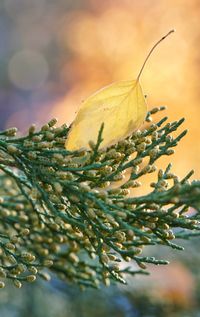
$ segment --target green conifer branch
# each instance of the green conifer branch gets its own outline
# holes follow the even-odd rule
[[[177,239],[186,239],[200,234],[199,220],[200,202],[200,181],[189,181],[193,171],[189,172],[182,181],[172,172],[170,163],[164,170],[158,170],[155,164],[161,156],[174,154],[174,148],[188,131],[178,132],[184,119],[169,123],[166,117],[156,123],[151,123],[151,115],[164,108],[152,109],[147,115],[146,121],[150,122],[144,130],[134,132],[130,137],[107,149],[99,149],[103,136],[103,124],[100,130],[97,143],[90,142],[91,150],[80,149],[71,153],[63,148],[69,129],[66,125],[57,128],[55,118],[37,132],[34,125],[30,127],[28,135],[23,137],[16,137],[16,128],[0,131],[0,275],[2,279],[0,287],[4,287],[3,279],[11,279],[16,287],[21,287],[24,281],[33,282],[38,275],[49,281],[50,277],[46,270],[56,273],[61,279],[75,283],[81,286],[98,287],[101,282],[109,285],[111,281],[126,283],[126,274],[146,274],[146,264],[151,263],[156,265],[169,263],[168,261],[143,255],[143,249],[149,245],[164,245],[180,250],[184,249],[177,244]],[[155,181],[151,183],[149,193],[138,196],[138,189],[141,185],[141,181],[148,173],[156,173]]]

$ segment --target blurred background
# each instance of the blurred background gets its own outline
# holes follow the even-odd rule
[[[141,81],[150,108],[162,105],[168,105],[167,115],[171,121],[186,117],[184,128],[189,128],[189,133],[180,144],[172,161],[174,166],[173,171],[183,177],[189,169],[195,168],[195,178],[200,177],[200,141],[199,106],[200,84],[200,30],[199,26],[200,12],[200,2],[196,0],[161,0],[157,1],[139,0],[56,0],[0,0],[0,129],[17,126],[23,134],[32,123],[44,124],[55,115],[59,120],[60,124],[72,121],[81,101],[98,89],[114,81],[131,79],[136,77],[149,50],[153,44],[171,29],[175,28],[177,32],[163,42],[154,53],[143,73]],[[44,316],[56,317],[75,316],[124,316],[128,317],[143,316],[200,316],[198,309],[199,276],[198,267],[200,262],[197,253],[198,249],[193,250],[193,245],[198,248],[197,238],[194,244],[186,243],[186,253],[176,254],[158,249],[153,251],[157,255],[165,255],[172,258],[172,264],[167,268],[151,268],[152,276],[144,279],[132,280],[128,288],[111,288],[107,290],[81,292],[72,286],[68,287],[55,279],[51,284],[37,283],[21,291],[8,288],[1,292],[0,303],[0,317],[31,316],[37,317]]]

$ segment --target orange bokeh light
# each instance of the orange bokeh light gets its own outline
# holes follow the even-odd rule
[[[141,79],[145,92],[148,96],[149,108],[165,104],[168,108],[167,114],[172,121],[183,117],[187,120],[184,128],[189,128],[189,132],[177,149],[176,155],[171,159],[175,165],[174,170],[182,176],[191,168],[196,168],[196,177],[200,175],[199,165],[200,157],[200,146],[198,140],[200,133],[198,119],[199,115],[198,92],[198,74],[199,70],[198,57],[198,44],[196,40],[200,34],[198,27],[200,8],[198,1],[168,1],[162,0],[158,2],[140,1],[114,1],[104,2],[90,1],[91,10],[84,10],[67,13],[58,24],[59,30],[56,40],[71,51],[71,58],[66,64],[62,60],[64,67],[60,70],[61,81],[72,82],[71,88],[61,101],[55,104],[52,110],[52,116],[57,116],[61,122],[72,121],[81,101],[96,90],[114,81],[135,78],[147,53],[152,44],[172,28],[177,29],[177,33],[164,41],[154,54],[146,67]]]

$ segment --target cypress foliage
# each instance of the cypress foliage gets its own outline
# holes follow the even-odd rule
[[[147,115],[145,129],[134,132],[130,137],[107,149],[99,149],[103,136],[103,126],[102,124],[96,144],[90,143],[91,151],[82,150],[70,152],[63,148],[70,127],[65,126],[57,127],[55,118],[38,131],[33,124],[29,129],[28,135],[21,137],[16,136],[17,129],[13,128],[0,132],[0,289],[5,286],[4,280],[11,279],[16,287],[20,288],[25,281],[34,282],[38,276],[48,280],[52,271],[62,279],[77,284],[81,287],[98,287],[102,282],[107,285],[114,281],[125,283],[128,274],[146,274],[146,264],[168,264],[167,260],[143,256],[143,249],[149,245],[164,245],[179,250],[184,249],[177,243],[177,239],[187,239],[192,236],[199,235],[200,181],[189,181],[193,171],[189,172],[182,180],[171,171],[171,163],[165,168],[158,170],[155,164],[160,157],[173,154],[174,148],[188,131],[180,132],[175,138],[172,133],[180,129],[184,119],[170,123],[166,117],[156,123],[152,123],[151,115],[165,108],[161,107],[152,109]],[[143,177],[150,173],[155,173],[155,181],[150,184],[151,189],[147,194],[138,196],[138,187],[142,186]]]

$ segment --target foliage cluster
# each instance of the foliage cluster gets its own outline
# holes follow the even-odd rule
[[[106,149],[98,149],[104,137],[102,124],[96,144],[90,141],[90,150],[66,151],[64,145],[70,128],[65,125],[58,127],[54,118],[37,132],[34,125],[29,128],[28,136],[16,137],[17,129],[13,128],[0,132],[0,288],[5,286],[4,279],[11,279],[19,289],[25,281],[34,282],[37,276],[49,280],[50,276],[48,272],[55,272],[61,279],[78,284],[82,289],[86,286],[97,288],[101,282],[107,285],[112,281],[126,283],[126,274],[146,274],[146,263],[167,264],[166,260],[143,256],[144,246],[162,244],[174,249],[183,250],[175,239],[186,239],[193,235],[199,235],[200,181],[189,181],[193,171],[189,172],[182,180],[171,171],[171,163],[164,169],[158,170],[155,164],[160,157],[173,154],[174,148],[186,133],[186,131],[174,135],[184,121],[167,122],[167,116],[155,124],[151,122],[151,115],[164,108],[153,108],[147,115],[145,129],[136,131],[129,137]],[[150,173],[156,173],[155,180],[150,185],[151,190],[146,195],[138,195],[138,189],[144,176]]]

